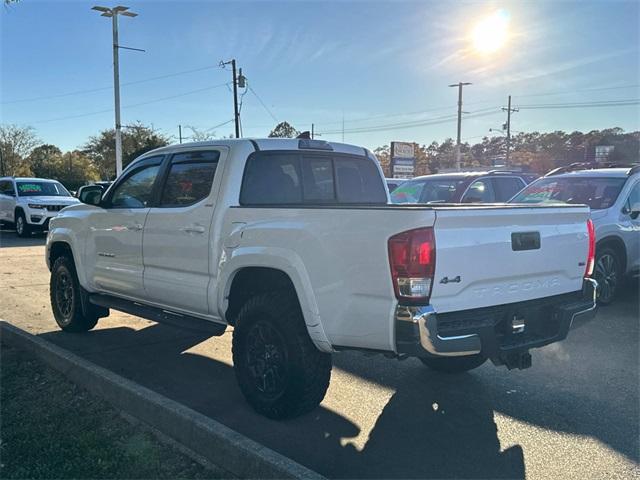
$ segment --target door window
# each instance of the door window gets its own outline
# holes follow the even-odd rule
[[[160,167],[159,165],[151,165],[134,171],[124,180],[116,186],[111,197],[111,206],[114,208],[146,208],[151,200],[152,196],[153,186]]]
[[[627,212],[630,212],[633,206],[640,204],[640,182],[633,187],[630,193],[626,203],[626,208]]]
[[[495,196],[491,181],[491,179],[484,179],[473,182],[462,198],[462,203],[490,203],[495,201]]]
[[[494,178],[493,183],[495,191],[495,201],[501,202],[505,202],[509,200],[525,186],[524,182],[518,178],[514,177],[507,177],[503,178]]]
[[[207,197],[210,193],[219,157],[219,151],[204,151],[202,152],[191,152],[178,154],[173,157],[171,166],[161,195],[160,207],[181,207],[194,204]]]
[[[10,196],[14,196],[15,194],[13,186],[13,183],[10,181],[5,181],[7,180],[3,181],[0,181],[0,194],[8,195]]]

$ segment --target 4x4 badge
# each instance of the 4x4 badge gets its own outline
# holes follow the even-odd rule
[[[457,275],[459,276],[453,277],[455,278],[450,279],[447,277],[442,278],[439,283],[443,284],[454,283],[460,283],[461,281],[461,276]]]

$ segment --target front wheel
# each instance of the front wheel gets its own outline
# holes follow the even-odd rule
[[[274,292],[255,296],[244,305],[237,318],[233,336],[233,356],[234,368],[240,388],[249,404],[259,413],[274,419],[290,418],[309,412],[319,405],[324,397],[329,384],[332,366],[330,354],[319,351],[312,342],[308,334],[297,299],[287,292]]]
[[[73,260],[66,256],[61,256],[55,260],[51,271],[50,286],[50,299],[54,317],[57,323],[62,330],[70,332],[85,332],[92,329],[96,325],[99,318],[97,314],[84,315],[82,307],[80,286],[77,277]]]
[[[421,362],[429,368],[440,372],[452,374],[467,372],[480,366],[485,363],[486,357],[481,354],[475,354],[475,355],[452,357],[420,357]]]
[[[22,238],[30,236],[31,232],[31,226],[27,223],[25,215],[22,211],[18,211],[16,215],[15,223],[15,227],[17,235]]]
[[[594,278],[598,283],[597,301],[601,305],[608,305],[612,303],[616,296],[621,277],[621,271],[620,262],[617,253],[611,248],[605,247],[598,251],[596,255],[594,274]]]

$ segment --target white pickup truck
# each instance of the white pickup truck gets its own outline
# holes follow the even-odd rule
[[[229,324],[233,327],[233,361],[239,384],[248,402],[260,413],[273,418],[291,417],[311,410],[322,401],[330,380],[332,352],[350,349],[378,352],[395,358],[418,357],[427,366],[445,372],[467,371],[489,360],[510,369],[530,367],[530,349],[564,339],[574,321],[590,318],[595,314],[595,282],[589,278],[593,270],[594,234],[587,207],[579,205],[391,205],[380,166],[372,153],[362,147],[305,139],[241,139],[177,145],[154,150],[135,160],[107,191],[84,189],[83,204],[65,208],[52,222],[46,245],[46,258],[51,274],[51,304],[56,321],[64,331],[79,332],[90,330],[111,308],[161,322],[223,334]]]

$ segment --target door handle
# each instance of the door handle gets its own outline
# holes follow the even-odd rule
[[[135,231],[139,231],[143,229],[143,225],[141,224],[136,223],[136,224],[127,225],[127,229],[130,230]]]
[[[180,231],[187,233],[196,233],[201,234],[205,232],[205,227],[197,225],[192,225],[194,226],[189,226],[180,228]]]

